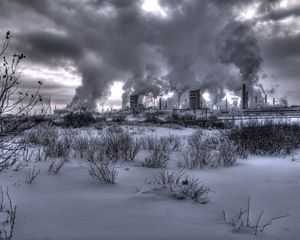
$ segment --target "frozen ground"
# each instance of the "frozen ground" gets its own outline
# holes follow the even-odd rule
[[[157,170],[141,167],[140,163],[145,156],[141,152],[135,162],[126,164],[120,167],[116,185],[100,184],[88,175],[88,162],[82,159],[72,159],[66,164],[58,175],[52,175],[47,172],[50,162],[40,162],[35,165],[42,170],[35,182],[30,185],[25,183],[24,173],[28,168],[17,172],[8,170],[0,174],[0,184],[4,187],[9,186],[12,199],[18,205],[15,230],[13,240],[75,240],[126,239],[130,240],[151,239],[224,239],[228,240],[241,239],[299,239],[300,233],[299,223],[300,217],[300,161],[291,161],[291,156],[283,158],[277,157],[260,157],[252,156],[247,159],[238,160],[237,166],[229,168],[206,169],[187,171],[188,175],[194,175],[201,179],[211,190],[209,203],[204,205],[188,200],[177,200],[149,190],[155,186],[147,183]],[[224,224],[222,211],[225,210],[228,218],[235,216],[239,208],[246,208],[248,195],[251,195],[251,214],[255,220],[261,210],[265,211],[263,221],[273,217],[289,214],[291,216],[276,221],[263,232],[256,236],[249,233],[234,233],[230,225]],[[173,130],[162,128],[142,130],[131,128],[139,134],[178,134],[185,138],[192,133],[195,129]],[[170,165],[170,170],[177,170],[176,162],[180,156],[174,153]]]

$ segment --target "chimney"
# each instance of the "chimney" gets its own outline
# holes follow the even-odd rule
[[[159,98],[159,110],[162,110],[162,100],[163,99]]]
[[[228,110],[228,101],[226,97],[225,107],[226,105],[226,110]]]
[[[275,106],[276,101],[274,96],[273,98],[273,106]]]
[[[246,109],[247,107],[247,97],[246,94],[247,96],[246,90],[246,86],[244,83],[242,86],[242,109]]]
[[[256,94],[255,99],[255,106],[257,109],[258,98]]]
[[[267,94],[265,94],[265,105],[267,105]]]

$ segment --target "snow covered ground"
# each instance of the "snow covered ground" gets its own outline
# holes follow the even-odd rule
[[[236,166],[229,168],[187,170],[187,174],[197,177],[211,189],[209,202],[203,205],[190,200],[178,200],[151,190],[155,187],[148,182],[158,170],[142,167],[141,163],[145,157],[145,153],[141,152],[133,163],[125,163],[118,169],[119,173],[116,185],[101,184],[88,175],[89,163],[83,159],[71,158],[56,176],[47,172],[50,162],[39,162],[34,164],[41,172],[33,184],[25,183],[25,173],[32,165],[20,171],[7,170],[0,174],[0,185],[9,187],[13,202],[17,204],[17,216],[13,240],[77,240],[122,239],[126,240],[155,239],[226,239],[230,240],[239,239],[299,239],[300,233],[299,223],[300,217],[300,161],[291,161],[292,156],[282,157],[265,157],[251,156],[247,159],[239,159]],[[227,218],[235,217],[240,208],[246,209],[249,194],[251,198],[251,220],[255,222],[260,212],[264,209],[263,223],[271,218],[287,214],[291,216],[276,221],[257,236],[248,232],[234,232],[229,224],[224,223],[222,211],[226,212]],[[159,135],[177,134],[186,139],[196,129],[182,129],[154,128],[128,127],[130,131],[140,136],[148,134]],[[174,153],[168,167],[172,171],[178,170],[176,163],[180,157],[180,153]]]

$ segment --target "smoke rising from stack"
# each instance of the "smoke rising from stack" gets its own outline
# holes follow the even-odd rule
[[[31,57],[32,61],[40,62],[42,58],[45,63],[56,66],[71,62],[82,77],[82,85],[76,89],[75,95],[68,107],[74,109],[84,106],[90,109],[95,109],[98,101],[104,101],[110,94],[109,90],[114,81],[120,81],[124,83],[123,105],[127,105],[130,94],[149,95],[156,98],[170,91],[176,92],[179,98],[187,91],[193,89],[201,89],[201,92],[209,92],[214,103],[218,102],[225,96],[224,89],[238,93],[241,89],[242,83],[249,84],[249,90],[258,84],[258,76],[262,60],[259,47],[249,23],[235,21],[236,17],[232,7],[247,4],[237,0],[224,1],[214,0],[209,1],[185,0],[174,1],[168,0],[160,1],[162,9],[166,12],[166,16],[146,12],[142,10],[143,1],[113,0],[90,0],[75,4],[71,1],[67,1],[60,5],[55,1],[46,0],[41,3],[33,2],[31,6],[37,13],[47,15],[47,19],[60,31],[49,31],[42,44],[30,31],[20,36],[20,49],[25,46],[25,54]],[[81,20],[75,21],[75,16]]]
[[[226,64],[234,64],[238,68],[241,75],[242,81],[246,86],[249,96],[250,103],[253,104],[254,92],[255,91],[254,86],[257,86],[264,93],[262,85],[258,83],[259,79],[259,72],[261,69],[262,60],[261,51],[258,42],[254,36],[254,33],[249,23],[242,22],[232,22],[227,24],[217,40],[216,49],[217,54],[222,62]],[[242,107],[245,108],[245,105]]]

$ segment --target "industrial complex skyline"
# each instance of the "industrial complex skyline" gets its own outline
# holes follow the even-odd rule
[[[135,94],[159,98],[168,96],[169,106],[178,104],[178,97],[183,103],[190,90],[202,90],[211,106],[225,101],[227,96],[229,102],[234,95],[241,99],[244,84],[246,83],[250,101],[264,101],[267,94],[271,105],[274,96],[277,103],[288,103],[296,106],[300,101],[300,85],[299,81],[300,71],[300,3],[296,0],[230,0],[226,1],[216,0],[87,0],[83,1],[67,0],[52,1],[48,0],[11,0],[0,2],[0,39],[3,40],[8,29],[12,34],[10,52],[23,52],[27,58],[22,64],[22,88],[34,87],[37,81],[43,81],[41,93],[46,99],[51,97],[52,104],[60,108],[67,107],[75,109],[85,106],[91,109],[114,106],[128,106],[130,95]]]

